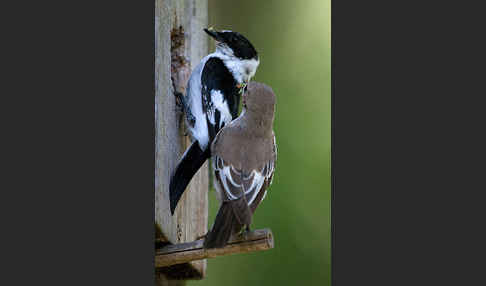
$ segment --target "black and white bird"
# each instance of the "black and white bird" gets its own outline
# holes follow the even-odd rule
[[[272,181],[277,157],[277,150],[273,128],[275,104],[275,96],[271,88],[265,84],[250,82],[247,92],[243,96],[243,110],[241,115],[231,122],[218,133],[212,144],[211,149],[215,178],[214,185],[221,204],[213,226],[206,236],[204,243],[204,248],[217,248],[225,246],[231,236],[245,229],[248,231],[256,208],[264,198]]]
[[[177,204],[190,181],[199,169],[210,156],[210,145],[219,130],[238,116],[238,112],[241,94],[245,91],[246,86],[255,73],[259,64],[259,60],[257,52],[251,43],[239,33],[227,30],[217,31],[210,29],[204,29],[216,42],[216,51],[203,58],[193,71],[188,82],[186,90],[186,96],[181,97],[182,103],[186,117],[186,123],[193,143],[184,153],[170,181],[170,211],[173,215]]]

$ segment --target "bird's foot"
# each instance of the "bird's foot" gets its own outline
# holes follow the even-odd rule
[[[247,236],[250,231],[250,227],[249,226],[245,226],[247,227],[244,227],[238,232],[237,236],[246,240]]]

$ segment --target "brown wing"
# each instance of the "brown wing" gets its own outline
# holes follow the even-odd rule
[[[263,175],[265,179],[263,184],[255,198],[249,205],[252,212],[253,213],[254,213],[256,209],[261,202],[265,197],[267,193],[267,191],[271,184],[273,179],[274,169],[275,166],[273,161],[270,163],[264,168]]]
[[[272,181],[274,170],[274,160],[268,162],[259,170],[255,169],[250,171],[245,172],[236,168],[222,159],[218,156],[214,156],[213,167],[214,165],[215,176],[218,186],[217,190],[219,193],[222,201],[244,201],[253,213],[256,208],[263,199],[266,193],[267,188],[269,187]]]
[[[264,184],[263,185],[260,191],[253,202],[250,205],[251,212],[254,213],[256,209],[261,202],[265,197],[267,193],[268,188],[269,188],[273,181],[273,176],[275,169],[275,164],[277,157],[277,150],[276,139],[274,135],[273,137],[273,149],[274,157],[273,161],[269,162],[271,163],[265,166],[268,168],[264,168],[263,174],[265,178]]]

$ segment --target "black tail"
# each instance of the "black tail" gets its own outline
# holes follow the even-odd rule
[[[201,150],[197,141],[195,141],[184,154],[176,168],[175,172],[171,179],[169,188],[170,194],[170,206],[171,214],[173,215],[176,207],[184,191],[194,175],[204,163],[210,156],[210,151],[208,147],[203,151]]]
[[[240,197],[240,199],[228,202],[223,202],[219,210],[212,228],[208,233],[204,241],[204,248],[220,248],[226,245],[232,234],[238,233],[245,224],[248,228],[251,223],[251,212],[244,199]]]

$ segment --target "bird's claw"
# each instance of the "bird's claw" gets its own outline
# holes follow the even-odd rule
[[[242,237],[240,238],[246,239],[247,235],[250,231],[250,227],[249,226],[245,226],[247,227],[244,227],[238,232],[237,236]]]

